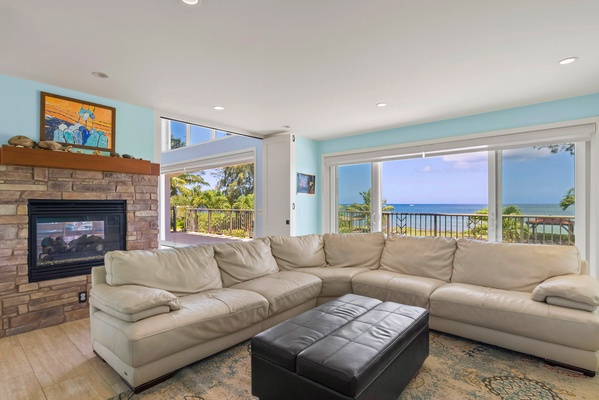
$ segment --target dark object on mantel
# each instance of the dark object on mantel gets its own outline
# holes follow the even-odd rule
[[[13,146],[3,145],[0,151],[0,165],[7,165],[67,169],[80,170],[113,172],[150,175],[160,176],[160,165],[144,160],[128,159],[112,157],[99,157],[87,154],[47,151],[40,149],[34,149],[14,147]]]

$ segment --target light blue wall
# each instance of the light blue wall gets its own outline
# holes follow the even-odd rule
[[[296,136],[295,146],[296,154],[296,172],[314,175],[316,176],[316,190],[315,195],[301,194],[296,194],[295,225],[295,235],[299,236],[307,234],[320,232],[321,227],[319,222],[321,218],[320,195],[319,183],[322,179],[320,168],[319,143],[316,141]]]
[[[329,140],[320,142],[320,154],[325,154],[343,151],[407,143],[426,140],[447,138],[456,136],[550,123],[599,116],[599,93],[589,95],[542,103],[492,112],[416,125]]]
[[[250,150],[254,150],[256,155],[254,187],[254,198],[257,210],[262,208],[262,157],[262,140],[240,136],[231,136],[225,138],[204,143],[199,145],[186,147],[167,152],[161,154],[160,164],[164,166],[181,163],[208,157],[212,158],[216,155]],[[255,232],[256,236],[261,236],[263,231],[263,225],[262,216],[257,214],[255,220]]]
[[[310,204],[318,208],[318,212],[308,213],[303,214],[301,218],[301,234],[314,233],[320,233],[322,225],[320,208],[322,192],[322,185],[321,156],[327,154],[345,151],[401,144],[425,140],[440,139],[471,134],[551,123],[599,116],[599,93],[593,94],[480,114],[393,129],[322,141],[302,146],[298,146],[296,154],[299,170],[301,160],[306,159],[318,163],[318,173],[316,195],[310,200]]]
[[[42,91],[92,102],[109,106],[116,108],[116,153],[128,154],[147,160],[154,161],[154,119],[153,110],[146,108],[44,84],[12,77],[0,74],[0,144],[6,144],[9,138],[16,135],[26,136],[36,141],[40,140],[40,92]]]

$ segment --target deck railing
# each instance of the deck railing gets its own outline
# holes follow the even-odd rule
[[[214,234],[231,236],[245,238],[253,238],[254,234],[254,210],[220,209],[194,208],[179,206],[173,206],[171,209],[171,228],[172,232],[181,231]]]
[[[382,231],[388,234],[399,234],[413,236],[434,236],[488,240],[488,214],[399,213],[394,212],[382,212]],[[503,215],[502,220],[502,232],[503,242],[571,245],[575,244],[574,229],[575,218],[571,216],[523,215]],[[370,232],[370,212],[354,211],[339,211],[338,220],[339,232]]]

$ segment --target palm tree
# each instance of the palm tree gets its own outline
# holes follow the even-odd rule
[[[522,211],[516,205],[506,205],[502,211],[502,231],[503,241],[508,242],[516,242],[522,240],[522,235],[527,236],[529,235],[529,229],[528,225],[523,225],[523,220],[520,218],[510,218],[505,216],[516,215],[523,215]],[[483,238],[488,236],[488,207],[475,211],[475,214],[485,215],[484,217],[476,218],[473,222],[474,226],[470,230],[470,234],[476,238]]]
[[[575,204],[575,190],[574,188],[570,188],[564,196],[560,202],[560,206],[563,211],[564,211],[569,207],[574,204]]]
[[[170,179],[170,196],[184,196],[190,194],[193,187],[209,186],[202,176],[205,174],[205,171],[198,171],[194,172],[187,172]]]
[[[231,207],[227,198],[224,194],[217,190],[212,189],[203,191],[199,190],[196,190],[192,198],[192,205],[195,207],[200,207],[210,209],[230,209]]]
[[[348,212],[349,215],[339,215],[340,225],[349,225],[344,227],[340,227],[340,231],[351,231],[355,228],[350,225],[357,221],[364,221],[360,224],[363,226],[362,231],[370,231],[371,209],[371,190],[370,188],[366,191],[358,193],[362,197],[363,203],[356,203],[346,206],[340,206],[338,211],[344,212]],[[386,199],[382,199],[382,211],[390,211],[395,208],[392,206],[386,205]]]

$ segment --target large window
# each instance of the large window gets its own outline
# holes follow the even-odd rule
[[[596,180],[590,168],[595,124],[559,127],[546,130],[474,135],[468,138],[365,150],[324,156],[324,200],[327,205],[323,213],[324,231],[353,232],[381,231],[391,234],[426,236],[464,237],[492,241],[569,245],[575,244],[586,259],[590,252],[589,239],[595,230],[590,227],[590,182]]]
[[[166,141],[168,144],[166,151],[199,144],[213,140],[224,138],[231,135],[231,133],[225,131],[203,126],[162,118],[161,120],[163,133],[166,137]]]

